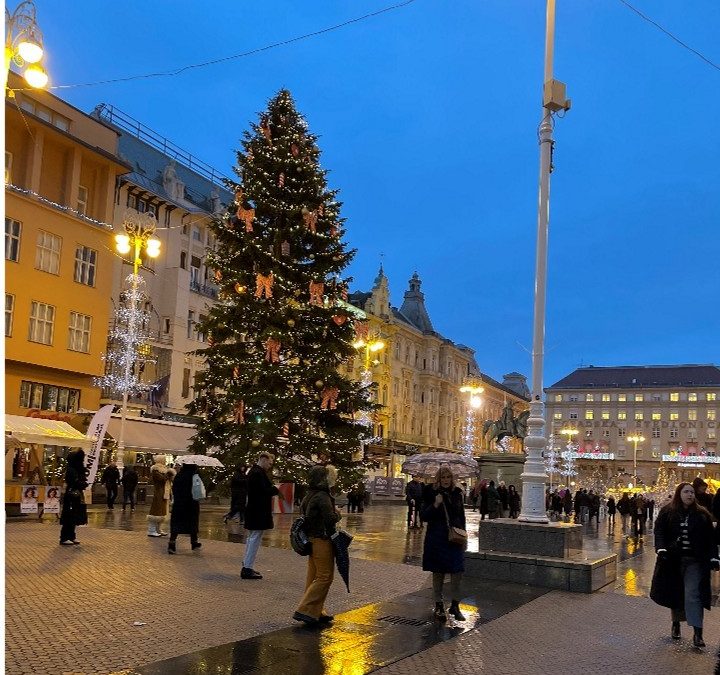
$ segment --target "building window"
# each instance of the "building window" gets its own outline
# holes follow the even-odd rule
[[[147,205],[146,201],[142,199],[138,199],[137,202],[137,209],[139,213],[144,213],[146,210]]]
[[[716,438],[716,431],[713,429],[707,431],[707,439],[710,440],[715,440]]]
[[[5,337],[11,337],[12,333],[13,321],[14,306],[15,302],[15,296],[7,293],[5,295]]]
[[[688,396],[688,401],[691,402],[697,402],[698,398],[698,397],[697,393],[689,393]]]
[[[661,395],[659,394],[653,394],[652,397],[652,401],[655,402],[660,402],[661,400]]]
[[[697,439],[697,429],[688,429],[688,440],[696,441]]]
[[[191,256],[190,271],[190,280],[191,288],[198,288],[200,284],[200,272],[201,262],[200,258],[195,256]]]
[[[618,402],[626,402],[627,398],[625,393],[619,393],[618,396]]]
[[[189,310],[187,320],[187,338],[191,339],[193,336],[193,330],[195,322],[195,314],[193,310]]]
[[[660,438],[661,436],[661,429],[658,427],[653,427],[652,432],[652,438]]]
[[[80,401],[80,390],[22,380],[21,384],[19,406],[25,408],[33,408],[72,413],[78,409]]]
[[[589,409],[586,409],[585,412],[585,419],[588,420],[593,420],[594,418],[594,414],[593,410]]]
[[[136,196],[132,194],[128,194],[127,199],[127,207],[129,208],[136,209],[137,207],[137,200]]]
[[[571,394],[569,397],[569,401],[572,402],[578,402],[579,400],[579,399],[578,395],[574,394]]]
[[[12,153],[6,150],[5,153],[5,184],[12,184],[12,163],[13,157]]]
[[[70,120],[67,118],[55,112],[43,105],[37,102],[27,98],[23,98],[20,104],[21,108],[31,113],[41,119],[64,131],[68,131],[70,127]]]
[[[76,209],[79,215],[86,215],[88,207],[89,192],[87,187],[80,185],[78,187],[77,207]]]
[[[182,385],[181,395],[184,399],[189,397],[190,381],[191,370],[188,368],[184,368],[183,372]]]
[[[662,416],[660,411],[654,410],[651,414],[651,419],[655,421],[658,421],[662,419]]]
[[[603,393],[601,397],[602,402],[608,402],[611,400],[610,396],[611,395],[607,393]]]
[[[38,234],[36,252],[35,268],[42,271],[57,275],[59,272],[61,245],[61,238],[53,234],[40,230]]]
[[[610,436],[610,431],[609,429],[605,429],[602,433],[603,438],[609,438]]]
[[[54,306],[43,303],[32,301],[29,328],[28,341],[51,345],[53,340],[55,310]]]
[[[706,415],[707,420],[714,421],[716,420],[716,410],[712,409],[708,409]]]
[[[19,260],[19,255],[21,228],[21,223],[13,219],[6,217],[5,220],[5,259],[9,261],[18,262]]]
[[[688,409],[688,420],[692,421],[696,421],[697,419],[697,409],[693,408],[689,408],[691,409]]]
[[[585,432],[585,438],[587,439],[591,439],[593,436],[593,430],[591,429],[587,429]]]
[[[586,402],[593,402],[594,400],[594,395],[590,393],[587,393],[585,397]]]
[[[680,398],[679,397],[679,392],[671,392],[670,395],[670,401],[673,402],[679,402]]]
[[[170,318],[164,316],[163,321],[163,333],[167,335],[168,334],[170,333],[171,323],[171,322]]]
[[[573,420],[577,420],[578,418],[578,413],[576,412],[570,412],[569,415],[569,419]]]
[[[643,402],[644,400],[644,394],[635,394],[634,398],[635,402]]]
[[[97,251],[85,246],[79,245],[76,249],[74,278],[75,282],[90,286],[94,286],[95,282],[97,255]]]
[[[558,420],[562,420],[562,413],[560,412],[555,412],[553,415],[553,419]]]
[[[196,324],[197,334],[197,340],[201,342],[206,342],[206,334],[199,329],[198,326],[203,325],[207,318],[205,315],[200,314],[198,318],[198,324]]]
[[[606,410],[603,410],[601,413],[601,419],[604,420],[609,420],[610,418],[610,412]]]
[[[71,310],[70,315],[68,341],[68,350],[86,353],[90,352],[90,343],[91,317]]]
[[[675,411],[671,411],[669,417],[670,421],[675,421],[679,420],[679,412]]]
[[[621,438],[625,438],[626,436],[626,429],[622,427],[619,427],[618,430],[618,437]]]
[[[643,420],[644,416],[642,411],[635,411],[634,415],[634,419],[637,421]]]
[[[670,438],[675,439],[677,439],[679,434],[679,430],[676,428],[671,428],[669,434]]]
[[[562,394],[555,394],[555,402],[562,402]]]
[[[187,269],[187,254],[185,251],[181,251],[180,254],[180,265],[181,269]]]
[[[709,401],[716,401],[716,393],[706,393],[706,400]]]
[[[627,418],[627,412],[625,411],[618,411],[618,415],[617,416],[618,420],[626,420]]]
[[[192,239],[196,241],[201,242],[202,240],[202,236],[201,231],[199,227],[193,224],[192,229]]]

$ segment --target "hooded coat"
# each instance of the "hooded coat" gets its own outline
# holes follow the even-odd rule
[[[255,463],[248,473],[247,478],[247,501],[244,524],[245,530],[268,530],[274,527],[272,508],[272,496],[279,494],[278,488],[274,486],[265,470]]]
[[[87,510],[83,494],[88,485],[86,477],[87,473],[85,466],[85,452],[81,449],[69,452],[67,459],[67,466],[65,476],[65,490],[60,518],[60,524],[65,525],[75,526],[87,524]]]
[[[166,518],[168,510],[168,503],[171,492],[172,481],[175,476],[174,469],[167,467],[163,463],[157,462],[151,468],[150,475],[154,488],[153,500],[149,512],[150,516]]]
[[[197,465],[183,464],[174,480],[172,485],[173,503],[170,522],[171,534],[186,534],[198,536],[200,506],[198,501],[193,498],[192,493],[193,476],[197,473]]]
[[[423,507],[421,511],[421,518],[427,525],[423,550],[423,571],[450,573],[464,572],[464,549],[449,542],[449,533],[445,508],[433,506],[437,494],[442,494],[451,525],[466,530],[465,513],[462,490],[458,487],[448,490],[441,488],[436,489],[433,485],[427,485],[423,495]]]
[[[308,476],[308,491],[301,504],[301,510],[305,518],[305,531],[308,537],[328,539],[334,534],[336,523],[342,518],[335,509],[335,503],[330,494],[327,468],[323,466],[315,466],[310,469]]]

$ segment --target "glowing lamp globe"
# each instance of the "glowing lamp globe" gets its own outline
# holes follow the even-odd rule
[[[31,65],[25,70],[24,75],[26,81],[32,88],[43,88],[47,85],[48,79],[48,75],[42,67],[38,65]]]
[[[148,256],[154,258],[159,256],[160,254],[161,241],[158,239],[150,239],[147,243],[147,252]]]
[[[18,45],[17,50],[20,57],[27,63],[31,64],[38,63],[42,58],[44,52],[41,42],[35,31],[31,31],[29,35],[22,40]]]
[[[122,254],[126,254],[130,252],[131,249],[129,236],[124,234],[117,234],[115,237],[116,247],[117,251]]]

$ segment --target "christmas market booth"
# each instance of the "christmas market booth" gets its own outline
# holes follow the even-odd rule
[[[52,488],[62,484],[62,475],[61,468],[64,457],[70,448],[79,447],[88,450],[94,441],[64,420],[50,419],[39,417],[27,417],[5,414],[5,495],[6,511],[8,515],[16,515],[20,513],[38,513],[38,503],[44,503],[48,495],[54,500],[59,497],[59,491]]]

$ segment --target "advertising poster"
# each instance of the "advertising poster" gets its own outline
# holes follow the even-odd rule
[[[386,495],[390,494],[390,479],[386,477],[375,477],[374,482],[374,493],[380,495]]]
[[[47,486],[45,490],[44,513],[55,514],[60,514],[60,488],[55,486]]]
[[[390,493],[395,496],[404,496],[405,479],[401,478],[391,478],[390,481]]]
[[[20,509],[21,514],[38,514],[38,486],[34,485],[23,485],[22,489]]]

